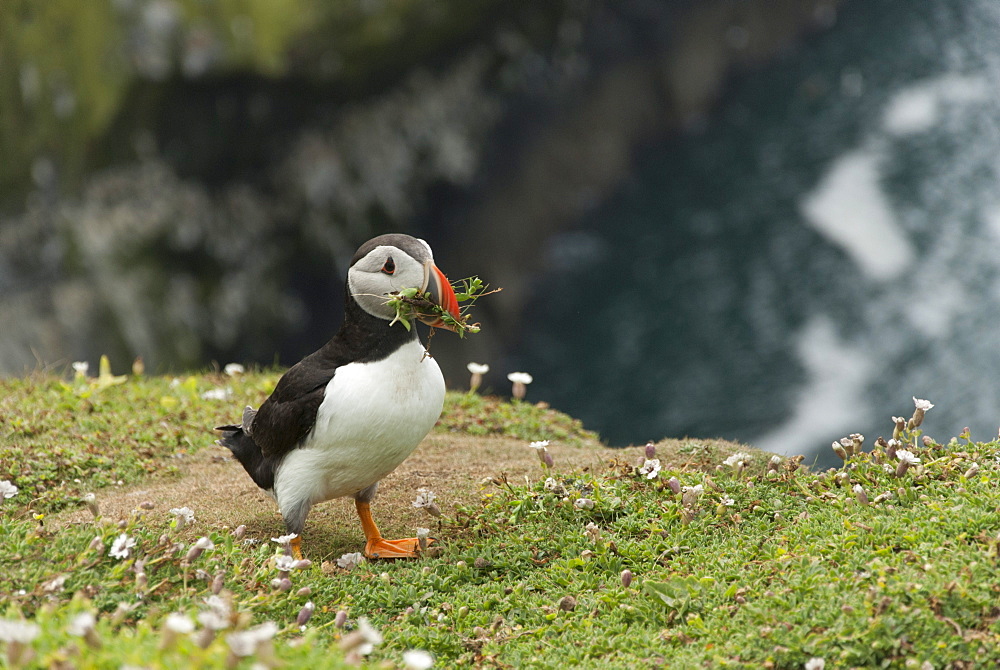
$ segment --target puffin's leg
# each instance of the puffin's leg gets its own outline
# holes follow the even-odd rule
[[[301,535],[310,507],[309,502],[302,501],[286,505],[281,505],[282,513],[288,533],[296,535],[290,542],[290,547],[294,558],[301,560],[303,557],[301,546]]]
[[[377,487],[377,483],[355,495],[356,508],[366,537],[365,557],[372,559],[415,558],[421,554],[417,538],[408,538],[396,540],[387,540],[383,538],[371,515],[370,506],[370,500],[374,498]]]

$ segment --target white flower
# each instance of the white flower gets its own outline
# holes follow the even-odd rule
[[[93,613],[89,612],[82,612],[74,617],[69,623],[67,627],[67,632],[71,635],[79,637],[83,637],[95,629],[96,623],[96,619]]]
[[[529,443],[529,447],[534,449],[539,450],[546,448],[549,444],[549,440],[543,440],[541,441],[536,441]]]
[[[366,618],[362,617],[358,619],[358,631],[362,635],[364,642],[358,650],[361,655],[367,655],[373,651],[375,647],[383,642],[383,637],[376,629],[369,624]]]
[[[71,364],[76,376],[79,377],[85,377],[89,370],[89,363],[85,361],[76,361]]]
[[[824,670],[825,666],[825,659],[817,657],[813,657],[808,661],[804,665],[804,670]]]
[[[411,505],[415,508],[421,508],[428,507],[434,503],[436,499],[436,495],[433,491],[426,487],[421,487],[417,489],[417,496],[415,500]]]
[[[489,364],[481,364],[473,362],[467,363],[467,369],[470,373],[475,374],[485,374],[489,372],[490,368]]]
[[[574,503],[574,507],[579,510],[589,510],[593,509],[595,504],[593,500],[586,498],[578,498]]]
[[[164,624],[167,629],[178,634],[188,634],[194,631],[195,624],[187,615],[176,612],[172,612],[166,617]]]
[[[19,620],[10,620],[0,619],[0,641],[21,643],[26,644],[35,639],[39,634],[41,630],[38,625],[30,622]]]
[[[177,518],[177,525],[178,529],[183,528],[185,524],[194,522],[195,518],[194,511],[187,507],[180,508],[173,508],[169,510],[169,513],[175,515]]]
[[[731,507],[735,504],[735,500],[733,498],[726,496],[724,496],[720,501],[722,505]]]
[[[224,367],[224,371],[225,375],[234,376],[242,374],[246,371],[245,370],[244,366],[238,363],[229,363]]]
[[[19,490],[17,486],[7,480],[0,481],[0,495],[5,499],[11,498],[17,494]]]
[[[272,622],[266,622],[244,631],[231,633],[226,636],[226,641],[234,655],[241,657],[248,657],[255,654],[260,643],[270,641],[278,631],[278,626]]]
[[[692,506],[696,504],[700,496],[703,492],[703,487],[700,483],[694,486],[686,486],[682,488],[682,505],[687,506]]]
[[[660,459],[646,459],[639,470],[640,474],[645,475],[647,479],[652,479],[657,477],[661,469]]]
[[[300,569],[307,566],[309,564],[302,564],[305,562],[285,554],[279,554],[274,557],[275,562],[275,566],[279,571],[286,572],[296,569]]]
[[[744,466],[753,458],[750,454],[743,452],[738,452],[731,455],[723,461],[723,464],[732,467],[737,467]]]
[[[355,552],[353,553],[346,553],[339,558],[336,561],[338,567],[345,569],[350,570],[366,561],[364,557],[360,552]]]
[[[219,388],[211,389],[202,393],[200,396],[202,400],[226,400],[230,398],[233,392],[231,388],[228,387],[224,388]]]
[[[533,377],[529,374],[525,372],[512,372],[507,375],[507,379],[513,383],[530,384],[533,382]]]
[[[426,528],[418,527],[416,530],[416,535],[417,539],[428,539],[430,536],[430,529]]]
[[[927,400],[923,399],[917,399],[916,397],[912,397],[917,410],[927,411],[935,406]]]
[[[126,534],[122,533],[115,539],[109,552],[109,555],[115,558],[122,559],[128,558],[131,549],[136,546],[136,540],[130,537]]]
[[[907,463],[911,465],[920,463],[921,459],[908,450],[902,449],[897,449],[896,456],[901,462],[905,461]]]
[[[230,626],[231,608],[227,601],[217,595],[213,595],[206,598],[204,602],[208,606],[207,610],[203,611],[198,614],[198,620],[203,626],[212,630],[222,630]]]
[[[428,651],[414,649],[403,652],[403,663],[407,670],[426,670],[432,667],[434,663],[433,657]]]
[[[276,538],[272,538],[272,541],[285,546],[289,545],[293,539],[299,536],[294,533],[290,534],[284,535]]]

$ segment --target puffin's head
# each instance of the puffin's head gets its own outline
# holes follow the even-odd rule
[[[409,288],[418,288],[421,293],[428,292],[432,301],[456,318],[460,318],[458,301],[447,277],[435,266],[430,246],[423,240],[402,234],[389,234],[373,238],[360,247],[352,260],[348,273],[347,283],[349,293],[364,311],[376,317],[390,321],[396,316],[395,308],[385,304],[390,293]],[[448,328],[438,317],[424,321],[432,326]]]

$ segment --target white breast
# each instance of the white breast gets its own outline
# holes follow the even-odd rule
[[[424,356],[424,347],[415,339],[381,361],[369,363],[353,363],[339,368],[326,388],[324,400],[319,408],[315,426],[303,446],[288,454],[276,472],[274,495],[282,508],[301,501],[311,505],[329,499],[353,494],[377,482],[391,472],[408,456],[434,425],[441,413],[445,391],[443,376],[435,360]]]

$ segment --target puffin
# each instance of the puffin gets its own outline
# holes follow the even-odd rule
[[[391,293],[413,287],[457,319],[461,318],[457,298],[446,276],[436,266],[430,246],[425,241],[403,234],[386,234],[365,242],[353,256],[346,276],[344,322],[328,343],[287,370],[259,409],[245,408],[239,425],[219,426],[222,436],[217,443],[229,449],[256,484],[275,498],[289,535],[293,556],[302,558],[301,534],[311,506],[337,497],[353,497],[366,541],[364,553],[368,558],[413,558],[419,553],[417,538],[383,539],[369,508],[380,481],[404,461],[433,427],[442,411],[446,385],[437,362],[429,356],[414,327],[397,321],[395,308],[386,304]],[[434,328],[452,329],[437,316],[420,316],[420,320]]]

